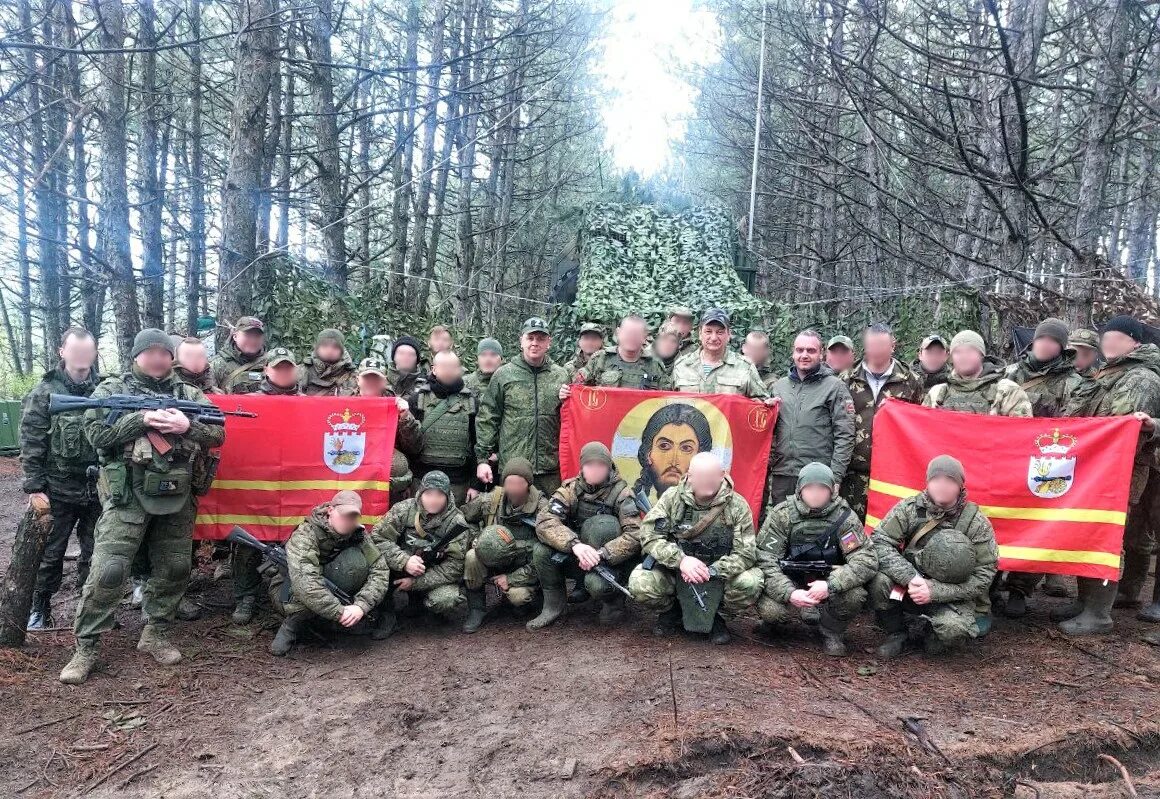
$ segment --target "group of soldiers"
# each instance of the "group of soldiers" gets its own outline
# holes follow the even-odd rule
[[[70,328],[60,348],[61,362],[25,400],[21,455],[32,511],[52,514],[52,530],[37,580],[29,628],[52,626],[51,596],[60,586],[64,551],[74,529],[81,544],[75,654],[60,674],[64,683],[81,683],[95,667],[98,637],[109,629],[130,575],[139,578],[145,624],[138,647],[166,665],[182,659],[169,634],[176,618],[193,618],[200,609],[184,598],[191,567],[191,534],[198,496],[209,489],[207,462],[225,433],[173,409],[124,414],[109,425],[105,410],[48,414],[49,394],[163,396],[208,404],[206,393],[394,397],[399,413],[390,510],[370,530],[361,525],[362,499],[343,490],[308,516],[285,543],[287,571],[272,569],[255,550],[237,546],[231,554],[237,624],[248,624],[266,599],[282,619],[270,652],[284,656],[309,628],[325,624],[387,638],[406,616],[428,613],[444,619],[464,611],[463,632],[476,632],[488,617],[487,587],[536,631],[556,622],[571,604],[595,601],[605,625],[622,620],[627,596],[658,613],[655,634],[684,629],[707,633],[714,643],[728,643],[727,618],[755,609],[762,634],[775,634],[794,608],[818,629],[826,654],[846,654],[845,627],[868,604],[886,635],[878,654],[892,658],[914,641],[930,653],[952,648],[990,632],[993,603],[1009,616],[1021,616],[1043,575],[999,572],[992,524],[968,497],[968,474],[947,454],[927,463],[925,491],[898,503],[869,534],[864,527],[875,414],[886,398],[964,412],[1008,416],[1135,415],[1141,422],[1119,583],[1079,577],[1074,601],[1051,614],[1070,636],[1109,632],[1112,607],[1138,607],[1140,619],[1160,623],[1160,589],[1144,604],[1140,597],[1150,564],[1160,487],[1155,417],[1160,416],[1160,353],[1136,318],[1116,316],[1097,334],[1048,318],[1036,327],[1031,347],[1009,366],[992,356],[976,331],[925,337],[912,364],[898,359],[893,331],[883,323],[866,327],[859,342],[806,330],[795,336],[788,374],[776,374],[766,333],[749,331],[736,353],[729,313],[676,307],[656,332],[637,314],[620,319],[611,345],[598,324],[583,324],[574,357],[561,365],[550,358],[551,328],[540,318],[527,319],[510,358],[495,338],[478,342],[476,371],[465,375],[451,331],[437,325],[425,344],[406,334],[392,341],[389,360],[350,358],[341,331],[323,330],[306,358],[267,343],[262,320],[243,316],[211,364],[202,341],[145,329],[135,338],[130,371],[98,381],[93,336]],[[756,520],[716,453],[701,450],[650,508],[633,493],[604,443],[585,444],[576,475],[559,474],[560,406],[576,385],[743,395],[778,408],[762,512]],[[1067,582],[1051,577],[1042,586],[1047,594],[1068,595]]]

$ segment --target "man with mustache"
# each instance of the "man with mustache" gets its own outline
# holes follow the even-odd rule
[[[666,490],[678,484],[687,471],[692,458],[698,453],[711,450],[713,441],[708,421],[702,412],[691,404],[670,404],[660,409],[651,416],[643,429],[637,456],[642,471],[633,490],[643,490],[646,495],[654,491],[657,498]]]

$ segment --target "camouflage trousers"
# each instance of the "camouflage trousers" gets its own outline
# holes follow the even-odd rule
[[[643,606],[661,612],[669,610],[675,602],[676,582],[680,577],[678,572],[657,564],[650,570],[645,570],[642,565],[635,566],[629,577],[628,587],[634,599]],[[726,580],[720,610],[723,615],[732,616],[738,615],[754,604],[763,589],[763,574],[759,568],[754,567]]]
[[[1123,539],[1123,558],[1119,594],[1124,599],[1137,600],[1147,576],[1151,556],[1155,548],[1157,529],[1160,525],[1160,472],[1148,468],[1146,481],[1137,502],[1129,504]]]
[[[844,631],[850,621],[860,613],[867,600],[867,590],[861,586],[856,586],[846,591],[830,594],[828,598],[818,606],[821,616],[821,624],[827,628],[837,631]],[[764,592],[757,602],[757,610],[762,621],[769,623],[783,623],[789,619],[792,604],[779,602]]]
[[[887,633],[904,632],[906,616],[921,616],[929,621],[934,633],[941,643],[949,647],[955,646],[978,636],[975,618],[975,602],[971,600],[952,603],[932,603],[919,606],[905,596],[901,601],[890,599],[894,581],[879,572],[870,584],[870,598],[879,625]]]
[[[152,571],[144,588],[143,610],[151,626],[164,628],[171,624],[178,604],[187,586],[192,565],[191,542],[196,507],[192,497],[180,511],[165,515],[150,515],[134,498],[123,505],[106,507],[96,525],[94,550],[90,573],[84,587],[74,622],[74,633],[77,639],[93,641],[113,627],[113,612],[123,596],[132,561],[140,547],[147,547]]]
[[[847,502],[861,521],[865,521],[867,510],[868,494],[870,479],[870,474],[848,473],[841,482],[839,493]]]
[[[501,591],[501,595],[512,607],[521,607],[529,604],[537,598],[539,591],[538,586],[510,586],[506,591]]]
[[[71,535],[75,532],[81,550],[77,563],[77,584],[83,586],[89,572],[94,546],[94,529],[101,510],[98,502],[71,502],[50,494],[49,499],[52,522],[45,548],[37,572],[35,586],[35,592],[51,595],[60,589],[62,580],[65,555]]]
[[[582,585],[591,597],[598,599],[610,599],[618,591],[602,578],[593,572],[586,572],[581,569],[576,559],[570,553],[567,560],[561,563],[554,562],[551,558],[558,551],[536,540],[533,544],[532,562],[541,587],[548,589],[563,590],[566,586],[566,579],[573,579],[577,587]],[[632,567],[630,563],[611,568],[623,586]]]
[[[452,584],[448,583],[431,587],[425,590],[412,589],[408,592],[409,602],[413,604],[420,601],[425,609],[440,616],[449,616],[466,602],[466,596],[459,584]],[[394,593],[390,592],[384,600],[385,603],[393,602]],[[392,580],[406,575],[392,573]]]

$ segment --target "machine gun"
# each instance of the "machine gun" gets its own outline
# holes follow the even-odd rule
[[[257,539],[239,526],[234,526],[227,536],[226,540],[233,543],[243,545],[254,549],[261,553],[265,559],[277,569],[283,576],[280,599],[284,603],[288,602],[292,588],[286,551],[281,545],[265,543]],[[323,585],[329,590],[342,605],[346,606],[354,604],[354,598],[326,577],[322,576]]]

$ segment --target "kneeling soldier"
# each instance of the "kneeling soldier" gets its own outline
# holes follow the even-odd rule
[[[627,483],[617,473],[608,447],[599,442],[590,442],[582,448],[580,458],[581,474],[567,480],[555,491],[546,508],[539,513],[536,528],[537,541],[533,546],[533,562],[545,596],[542,612],[526,624],[528,630],[538,630],[554,622],[564,611],[566,578],[571,577],[577,582],[572,601],[583,601],[590,595],[601,600],[600,623],[611,625],[623,617],[624,595],[606,579],[592,571],[605,564],[613,569],[612,575],[618,582],[623,579],[626,564],[639,554],[640,514]]]
[[[765,578],[764,590],[756,605],[764,627],[787,620],[789,604],[802,609],[820,606],[820,628],[825,654],[843,657],[847,652],[844,636],[848,623],[861,610],[867,599],[866,585],[875,576],[878,561],[872,544],[857,516],[845,500],[837,494],[833,473],[828,466],[813,461],[803,467],[797,479],[796,495],[770,509],[758,535],[757,559]]]
[[[653,631],[656,635],[671,634],[681,623],[689,631],[710,633],[713,644],[729,643],[730,635],[718,608],[728,615],[737,615],[754,603],[763,588],[762,571],[755,567],[756,549],[753,519],[749,504],[736,492],[717,455],[707,451],[693,456],[687,473],[678,484],[665,491],[641,523],[640,540],[646,561],[632,571],[628,587],[639,604],[662,612]]]
[[[390,574],[387,564],[359,521],[363,502],[355,491],[338,491],[331,500],[318,506],[296,529],[287,542],[286,553],[290,585],[287,591],[284,575],[276,571],[268,587],[273,607],[285,617],[268,649],[274,656],[285,656],[307,626],[320,619],[337,623],[346,628],[352,628],[382,602],[388,593]],[[326,585],[327,579],[352,597],[353,603],[345,606]]]
[[[470,530],[454,503],[450,480],[445,473],[437,470],[429,472],[420,480],[416,497],[404,501],[392,508],[373,529],[372,536],[394,574],[400,575],[393,582],[394,591],[408,592],[412,602],[417,602],[416,594],[422,594],[423,604],[427,610],[441,617],[448,617],[465,601],[460,587],[463,577],[466,533]],[[380,638],[390,634],[396,625],[389,601],[380,614],[375,635]]]
[[[495,585],[505,600],[516,608],[524,607],[534,600],[538,592],[538,580],[531,560],[537,514],[547,508],[547,500],[534,484],[531,464],[525,458],[515,457],[504,465],[503,484],[469,502],[461,508],[466,521],[481,528],[466,552],[464,573],[467,595],[468,613],[463,629],[467,634],[477,631],[484,621],[486,613],[485,583],[489,580]]]
[[[905,615],[919,615],[930,623],[923,642],[927,652],[934,654],[978,636],[974,610],[976,601],[985,595],[996,572],[998,553],[992,526],[976,504],[966,500],[965,475],[961,462],[948,455],[939,455],[928,464],[926,491],[898,502],[878,526],[871,537],[878,556],[880,571],[872,583],[871,598],[879,624],[889,637],[878,649],[878,657],[889,658],[899,655],[907,642]]]

